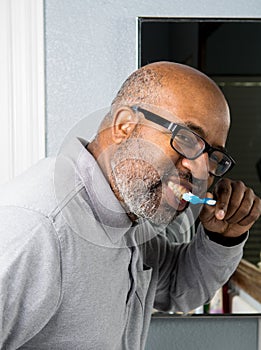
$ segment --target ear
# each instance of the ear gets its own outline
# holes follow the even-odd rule
[[[137,115],[133,110],[128,107],[120,107],[116,112],[114,116],[112,127],[112,138],[115,143],[118,144],[130,137],[133,131],[136,127],[139,121],[139,119]]]

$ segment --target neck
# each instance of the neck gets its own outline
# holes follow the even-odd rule
[[[111,172],[112,174],[111,168],[111,164],[110,160],[112,155],[112,152],[111,147],[107,147],[102,146],[100,142],[95,138],[92,142],[88,144],[86,148],[92,154],[103,173],[105,177],[109,183],[111,187]]]
[[[105,151],[107,150],[100,146],[99,141],[98,143],[96,139],[89,143],[86,148],[93,155],[107,180],[114,194],[126,211],[126,214],[130,217],[131,221],[134,221],[138,218],[133,214],[129,212],[128,213],[128,208],[125,207],[124,202],[121,196],[117,187],[113,173],[111,168],[111,164],[110,160],[112,155],[113,155],[113,152]]]

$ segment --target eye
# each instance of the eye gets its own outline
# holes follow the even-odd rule
[[[186,147],[193,148],[198,144],[198,141],[195,135],[187,130],[183,129],[179,131],[175,137],[175,141],[179,144],[181,144]]]
[[[211,154],[209,158],[211,162],[219,164],[223,162],[224,161],[224,157],[223,153],[216,151],[212,153]]]

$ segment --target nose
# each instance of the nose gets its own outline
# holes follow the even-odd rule
[[[193,176],[199,179],[206,180],[208,179],[209,175],[209,163],[208,154],[206,153],[204,153],[194,160],[190,160],[186,158],[182,158],[181,162],[182,166],[189,170]]]

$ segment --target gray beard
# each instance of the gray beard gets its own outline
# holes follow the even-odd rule
[[[138,218],[145,218],[157,225],[167,224],[177,216],[177,211],[165,203],[164,205],[162,198],[162,178],[156,168],[152,163],[154,159],[151,146],[147,150],[140,144],[145,142],[141,139],[129,139],[124,144],[124,149],[120,148],[115,154],[111,162],[113,181],[114,182],[121,201],[127,212],[133,214]]]

